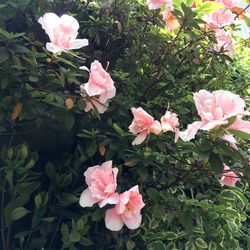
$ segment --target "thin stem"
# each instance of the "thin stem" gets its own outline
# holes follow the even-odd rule
[[[29,242],[31,239],[33,231],[36,218],[38,213],[38,209],[36,208],[35,207],[35,211],[33,215],[32,220],[31,229],[28,236],[25,247],[24,249],[28,249],[29,243]]]
[[[4,179],[3,183],[2,192],[1,207],[1,234],[2,240],[3,250],[7,250],[6,245],[4,231],[4,199],[5,193],[6,179]]]

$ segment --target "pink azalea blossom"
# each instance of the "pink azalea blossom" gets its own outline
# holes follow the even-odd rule
[[[223,27],[227,25],[231,25],[233,23],[234,17],[233,13],[228,9],[224,8],[221,8],[216,11],[210,14],[206,14],[204,17],[205,20],[211,29],[217,29]]]
[[[155,9],[161,8],[164,4],[165,4],[170,0],[147,0],[147,4],[150,10]]]
[[[180,132],[180,138],[185,141],[188,141],[194,138],[196,133],[199,129],[208,131],[212,129],[217,129],[224,125],[228,124],[228,119],[231,117],[236,116],[237,118],[233,124],[225,129],[230,130],[236,130],[241,131],[246,133],[250,133],[250,122],[241,119],[243,115],[250,115],[250,112],[244,111],[245,105],[245,101],[239,97],[241,96],[231,93],[233,92],[222,90],[218,90],[211,93],[205,90],[200,90],[199,92],[194,94],[194,99],[196,107],[198,113],[201,118],[201,121],[197,121],[191,124],[189,124],[187,130],[183,132]]]
[[[221,185],[222,186],[227,185],[225,186],[235,187],[236,182],[240,180],[240,179],[233,171],[229,171],[230,169],[229,167],[225,165],[224,168],[224,172],[225,173],[221,174],[221,179],[219,180]]]
[[[76,39],[76,38],[78,34],[79,24],[77,20],[73,17],[68,15],[63,15],[60,17],[53,13],[47,13],[42,17],[40,17],[38,21],[42,26],[46,33],[49,37],[51,42],[47,43],[46,46],[47,50],[53,53],[59,53],[63,51],[71,50],[80,48],[88,45],[88,40],[86,39]]]
[[[131,110],[133,114],[134,118],[130,126],[129,127],[129,131],[134,134],[138,135],[132,143],[132,145],[138,145],[142,143],[146,138],[148,134],[153,133],[157,135],[161,132],[161,125],[159,121],[155,121],[153,117],[151,116],[145,111],[140,107],[138,108],[132,108]]]
[[[233,44],[233,40],[227,33],[227,32],[222,29],[218,29],[216,30],[215,31],[215,36],[217,40],[217,44],[214,45],[214,50],[218,52],[220,52],[222,48],[226,49],[228,51],[228,55],[232,57],[235,53],[234,47]]]
[[[99,113],[103,113],[107,110],[108,104],[108,100],[114,97],[116,93],[116,89],[113,81],[109,74],[104,70],[100,62],[96,60],[91,64],[91,66],[89,75],[89,79],[87,83],[80,86],[81,92],[84,97],[84,92],[86,92],[89,97],[97,97],[86,101],[86,105],[85,110],[87,112],[95,107]],[[85,69],[86,71],[86,67],[82,66],[81,69]]]
[[[84,85],[86,92],[90,97],[95,96],[99,96],[99,100],[101,103],[105,103],[108,99],[110,99],[114,97],[116,93],[116,88],[114,87],[114,83],[112,79],[109,74],[103,68],[100,62],[96,60],[91,64],[91,65],[88,82]]]
[[[166,111],[164,116],[161,117],[161,124],[163,132],[166,132],[171,131],[175,133],[175,143],[178,139],[179,135],[179,129],[177,128],[179,125],[179,120],[177,114],[173,113],[169,112],[171,111]]]
[[[238,0],[216,0],[217,3],[222,3],[226,8],[230,9],[238,5],[240,1]]]
[[[142,199],[142,195],[139,192],[138,186],[135,186],[123,193],[119,195],[119,201],[114,208],[106,210],[105,220],[105,224],[107,228],[113,231],[117,231],[121,229],[122,228],[124,224],[130,229],[136,229],[140,226],[142,218],[140,211],[145,205]]]
[[[169,31],[173,31],[179,28],[180,26],[180,24],[177,18],[171,13],[167,15],[166,16],[165,14],[166,18],[163,17],[166,26]]]
[[[89,187],[83,191],[81,195],[79,203],[83,207],[90,207],[94,205],[92,204],[98,203],[100,207],[102,207],[107,204],[117,204],[119,200],[119,194],[115,192],[117,185],[117,181],[116,181],[118,170],[117,168],[112,168],[112,161],[105,161],[101,166],[97,165],[92,167],[90,167],[86,170],[84,174],[86,183]]]
[[[180,25],[178,19],[174,16],[172,12],[173,12],[174,8],[173,3],[172,1],[168,1],[165,6],[166,9],[165,10],[162,14],[163,15],[163,19],[168,30],[173,31],[180,27]]]

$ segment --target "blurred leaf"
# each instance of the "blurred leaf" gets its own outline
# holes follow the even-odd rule
[[[25,216],[29,213],[30,213],[30,211],[23,207],[19,207],[14,209],[13,210],[11,213],[11,218],[13,221],[18,220]]]

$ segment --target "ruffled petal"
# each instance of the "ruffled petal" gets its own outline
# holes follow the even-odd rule
[[[193,123],[188,125],[187,130],[183,131],[179,133],[179,137],[184,141],[189,141],[195,137],[195,135],[199,129],[203,126],[204,123],[201,121],[197,121]]]

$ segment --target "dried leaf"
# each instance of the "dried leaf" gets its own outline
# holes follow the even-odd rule
[[[20,114],[22,110],[22,103],[17,103],[13,110],[11,117],[12,120],[16,120],[17,118]]]
[[[68,110],[72,109],[74,105],[74,102],[72,98],[67,98],[65,102],[66,106]]]
[[[100,144],[99,145],[99,152],[101,156],[104,156],[106,152],[106,149],[104,145]]]

